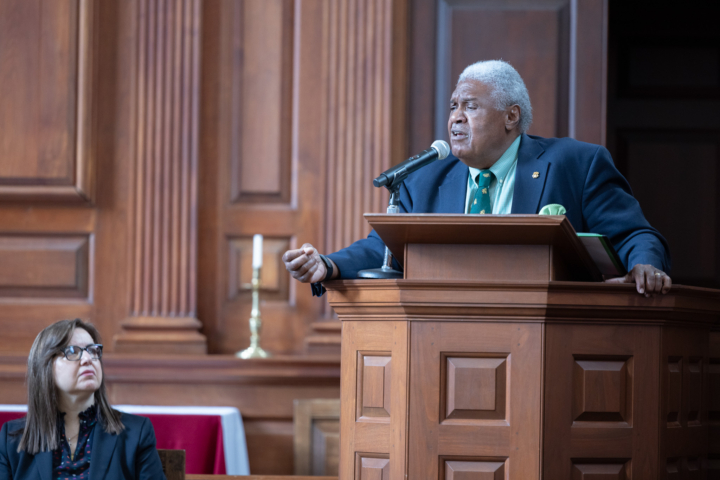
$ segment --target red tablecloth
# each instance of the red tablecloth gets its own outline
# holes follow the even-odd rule
[[[226,471],[223,444],[223,434],[220,416],[200,415],[179,415],[145,414],[138,414],[149,418],[154,428],[157,440],[157,448],[162,449],[186,450],[186,474],[219,474],[224,475]]]
[[[27,414],[25,412],[5,411],[0,411],[0,427],[5,423],[11,420],[12,420],[23,417]]]
[[[204,415],[174,415],[152,414],[138,414],[149,418],[153,426],[157,440],[157,449],[177,449],[186,451],[186,474],[225,474],[226,472],[223,443],[223,434],[220,416]],[[25,412],[5,411],[0,411],[0,426],[8,421],[25,416]]]

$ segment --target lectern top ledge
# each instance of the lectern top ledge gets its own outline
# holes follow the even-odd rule
[[[602,275],[566,217],[546,215],[494,215],[490,216],[455,214],[365,214],[365,218],[392,252],[405,271],[405,279],[498,281],[523,280],[530,282],[555,281],[602,281]]]

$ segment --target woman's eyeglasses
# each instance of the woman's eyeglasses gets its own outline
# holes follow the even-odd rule
[[[102,358],[103,344],[92,344],[84,348],[79,346],[71,345],[67,347],[62,351],[66,359],[72,361],[78,361],[82,358],[83,351],[86,351],[90,357],[91,360],[97,360]]]

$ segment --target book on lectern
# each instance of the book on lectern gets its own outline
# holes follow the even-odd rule
[[[599,234],[589,233],[577,233],[578,236],[597,266],[604,278],[608,278],[624,276],[627,272],[615,249],[610,242],[607,236]]]

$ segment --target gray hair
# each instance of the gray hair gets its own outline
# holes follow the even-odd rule
[[[465,68],[459,78],[458,83],[467,80],[476,80],[491,87],[491,96],[495,101],[497,110],[505,110],[508,106],[516,105],[520,106],[520,115],[519,128],[521,133],[525,133],[532,123],[532,109],[528,91],[519,73],[507,62],[500,60],[490,60],[477,62]]]

